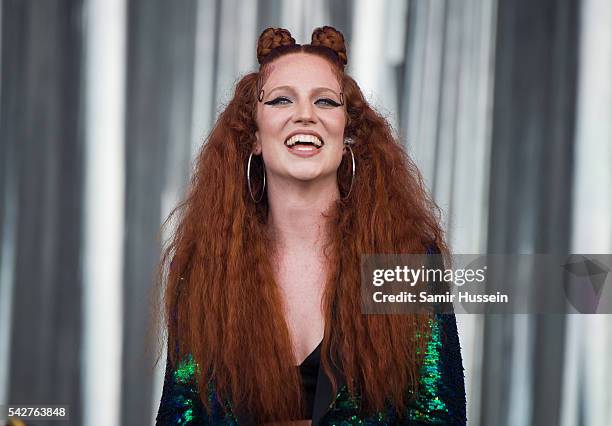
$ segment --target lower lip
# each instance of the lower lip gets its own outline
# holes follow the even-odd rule
[[[304,158],[306,158],[314,156],[318,154],[322,148],[317,148],[313,146],[302,146],[296,145],[293,147],[287,147],[288,150],[294,155]]]

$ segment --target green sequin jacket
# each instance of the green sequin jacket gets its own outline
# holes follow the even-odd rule
[[[361,412],[359,397],[353,399],[348,392],[345,379],[341,371],[334,369],[333,373],[336,380],[340,385],[337,393],[333,395],[331,382],[321,367],[319,371],[312,420],[312,425],[435,425],[466,425],[466,405],[463,368],[455,316],[453,313],[436,313],[429,323],[431,331],[426,347],[421,372],[419,389],[413,403],[400,421],[392,406],[373,415],[365,415]],[[207,397],[212,406],[212,411],[209,416],[200,400],[195,379],[196,363],[189,357],[184,359],[174,367],[167,360],[162,396],[157,416],[157,425],[254,425],[248,414],[232,407],[231,402],[219,403],[213,385],[209,384]]]
[[[433,320],[430,320],[431,336],[428,342],[421,372],[419,391],[413,405],[409,407],[404,420],[400,421],[391,406],[385,411],[368,416],[363,415],[360,411],[359,399],[351,398],[345,384],[341,385],[337,394],[332,395],[330,382],[322,367],[319,371],[313,418],[313,425],[428,425],[466,425],[464,379],[459,343],[454,314],[436,314]],[[209,417],[200,400],[194,375],[196,366],[190,357],[184,360],[173,369],[167,361],[163,392],[157,417],[157,425],[254,425],[247,413],[233,411],[230,402],[223,406],[217,402],[214,388],[209,387],[208,400],[212,403],[213,409]],[[345,383],[340,372],[336,372],[336,377],[339,383]]]

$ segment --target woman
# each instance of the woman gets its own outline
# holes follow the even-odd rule
[[[181,212],[176,231],[160,265],[170,264],[164,296],[169,349],[163,393],[157,418],[159,424],[301,424],[465,424],[465,398],[462,365],[454,315],[361,315],[359,255],[370,253],[448,253],[435,206],[425,191],[419,172],[394,138],[387,122],[369,106],[355,81],[343,71],[348,58],[342,34],[331,27],[316,28],[309,45],[298,45],[287,30],[269,27],[259,37],[257,52],[260,68],[239,80],[233,98],[219,117],[197,159],[197,166],[187,199],[175,210]]]

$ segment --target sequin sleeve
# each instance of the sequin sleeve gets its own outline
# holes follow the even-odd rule
[[[463,367],[457,330],[455,314],[448,314],[436,314],[430,322],[431,328],[431,336],[426,345],[421,375],[419,391],[414,405],[410,407],[407,416],[411,424],[420,425],[442,424],[447,425],[466,425],[466,404]]]
[[[176,368],[173,368],[168,357],[166,363],[166,367],[162,395],[156,421],[156,425],[205,425],[210,423],[199,397],[195,375],[196,364],[190,356],[177,363]]]

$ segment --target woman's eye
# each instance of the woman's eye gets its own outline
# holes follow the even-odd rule
[[[284,97],[278,97],[270,101],[265,102],[264,104],[267,105],[286,105],[287,103],[291,103],[291,102],[288,98]],[[328,98],[321,98],[316,101],[315,104],[322,102],[327,105],[335,107],[340,106],[340,104],[333,100]]]
[[[316,102],[320,102],[322,101],[331,106],[338,107],[336,106],[340,106],[340,104],[331,99],[327,98],[324,98],[320,99]]]
[[[285,103],[281,101],[291,102],[288,99],[284,97],[278,97],[273,100],[265,102],[266,105],[275,105],[279,104],[284,105]]]

